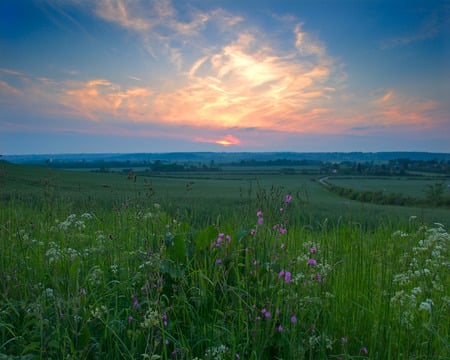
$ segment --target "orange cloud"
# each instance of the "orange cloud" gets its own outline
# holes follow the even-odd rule
[[[200,142],[209,143],[213,143],[227,147],[233,145],[237,145],[241,144],[241,140],[238,138],[230,134],[226,134],[228,135],[223,136],[220,138],[214,138],[196,137],[195,141]]]
[[[226,147],[232,145],[236,145],[240,144],[240,140],[232,135],[227,135],[223,138],[214,142],[217,144],[222,145]]]

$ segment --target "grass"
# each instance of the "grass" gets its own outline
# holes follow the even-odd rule
[[[2,210],[0,214],[0,359],[254,359],[450,359],[450,286],[449,271],[450,237],[443,226],[408,217],[405,221],[389,221],[368,209],[357,203],[346,208],[349,221],[336,217],[319,216],[321,204],[339,212],[334,195],[321,192],[321,187],[307,179],[284,177],[274,186],[274,177],[224,181],[202,179],[147,179],[148,183],[133,183],[117,175],[56,172],[7,166],[7,176],[2,176]],[[362,222],[371,213],[377,221]]]
[[[434,184],[449,181],[446,177],[441,176],[435,177],[426,177],[425,176],[418,178],[408,178],[406,179],[401,177],[397,178],[393,177],[371,177],[367,178],[363,177],[340,177],[332,178],[330,182],[342,187],[347,187],[362,191],[381,191],[386,194],[397,193],[407,196],[409,196],[420,199],[425,199],[426,195],[426,189]]]

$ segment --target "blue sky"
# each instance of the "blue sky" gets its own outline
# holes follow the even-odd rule
[[[218,0],[96,0],[5,0],[0,3],[0,154],[116,152],[231,151],[415,151],[450,152],[450,1],[422,1],[254,0],[240,1]]]

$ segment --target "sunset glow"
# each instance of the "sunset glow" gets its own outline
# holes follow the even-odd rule
[[[200,0],[181,2],[173,0],[131,1],[126,0],[17,2],[8,0],[0,5],[0,20],[5,28],[0,31],[0,153],[176,151],[220,151],[224,148],[233,151],[373,151],[404,150],[450,152],[449,52],[444,48],[449,42],[449,7],[442,2],[393,2],[388,10],[382,1],[363,5],[359,2],[332,2],[321,4],[310,2],[247,1],[241,5],[224,1],[205,2]],[[120,148],[109,149],[111,138],[120,139]],[[42,141],[27,142],[33,135]]]

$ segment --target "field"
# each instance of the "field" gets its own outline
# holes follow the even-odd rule
[[[229,171],[128,177],[122,173],[94,173],[56,170],[0,163],[1,210],[0,215],[0,359],[364,359],[450,359],[450,237],[446,230],[450,224],[450,210],[443,208],[415,208],[374,205],[347,200],[329,192],[311,175],[287,174],[266,170]],[[361,186],[391,188],[396,180],[388,178]],[[405,179],[401,190],[422,185]]]
[[[446,178],[442,176],[425,176],[421,177],[409,177],[405,179],[405,177],[368,177],[361,180],[361,177],[337,177],[332,179],[331,182],[339,186],[353,188],[357,190],[368,191],[381,191],[386,194],[393,193],[398,193],[407,196],[414,197],[420,199],[424,199],[426,195],[426,188],[436,183],[445,182]]]

